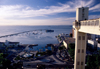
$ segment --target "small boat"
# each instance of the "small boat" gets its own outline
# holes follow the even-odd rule
[[[46,30],[46,32],[54,32],[54,30]]]

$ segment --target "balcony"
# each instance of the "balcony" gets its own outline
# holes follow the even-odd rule
[[[73,28],[78,28],[78,31],[86,33],[95,34],[100,35],[100,18],[97,19],[85,20],[78,22],[74,21],[76,22],[73,22]]]

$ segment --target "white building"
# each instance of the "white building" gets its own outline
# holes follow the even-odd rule
[[[7,40],[5,42],[6,47],[7,46],[12,46],[16,47],[21,43],[17,42],[11,42]]]
[[[75,43],[75,39],[70,37],[65,40],[63,40],[63,44],[66,48],[67,49],[68,49],[68,45],[71,43]]]

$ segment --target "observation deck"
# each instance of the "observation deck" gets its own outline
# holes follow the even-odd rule
[[[93,34],[100,35],[100,18],[98,18],[96,19],[85,20],[81,21],[77,22],[78,21],[73,22],[73,28],[79,29],[77,30],[80,32]]]

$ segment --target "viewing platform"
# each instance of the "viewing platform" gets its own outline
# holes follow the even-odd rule
[[[73,22],[73,28],[78,28],[80,32],[82,32],[87,33],[100,35],[100,18],[98,18],[96,19],[85,20],[81,21],[77,22],[78,21]]]

